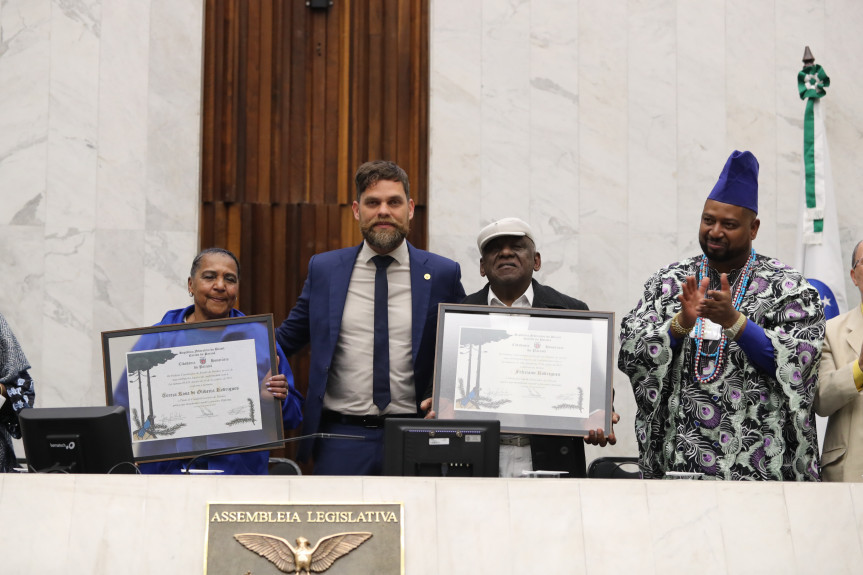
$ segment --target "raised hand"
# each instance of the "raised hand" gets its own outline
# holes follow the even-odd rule
[[[726,273],[720,275],[721,290],[709,290],[706,295],[697,306],[697,312],[698,316],[706,318],[720,325],[724,328],[729,328],[733,326],[738,319],[739,313],[734,307],[732,300],[733,295]]]
[[[688,329],[694,326],[699,315],[699,308],[705,299],[709,280],[708,278],[703,278],[699,286],[695,276],[688,276],[682,286],[682,291],[678,298],[681,303],[681,316],[679,320],[682,327]]]

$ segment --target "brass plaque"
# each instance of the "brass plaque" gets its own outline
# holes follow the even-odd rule
[[[349,574],[404,575],[403,505],[399,503],[369,504],[261,504],[209,503],[207,510],[207,535],[205,565],[205,575],[259,575],[285,573],[325,573],[329,575]]]

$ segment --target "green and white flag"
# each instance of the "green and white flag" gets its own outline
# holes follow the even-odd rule
[[[821,66],[813,64],[805,66],[798,75],[799,96],[806,102],[804,119],[803,174],[804,199],[801,203],[798,231],[796,267],[820,293],[827,320],[848,310],[845,292],[845,272],[843,266],[837,214],[829,157],[829,153],[821,100],[831,82]]]

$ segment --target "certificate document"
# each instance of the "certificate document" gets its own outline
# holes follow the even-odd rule
[[[264,445],[280,441],[284,438],[281,404],[265,387],[267,375],[277,372],[277,354],[271,313],[198,322],[150,326],[102,333],[106,404],[124,406],[128,418],[130,439],[136,463],[193,457],[220,451],[262,449]]]
[[[439,419],[499,420],[501,433],[583,436],[598,428],[611,429],[614,316],[611,312],[560,309],[514,308],[481,305],[441,304],[439,310],[433,396],[433,407]]]
[[[261,405],[254,339],[241,340],[130,352],[125,355],[130,409],[140,414],[148,414],[145,419],[135,418],[132,433],[133,442],[139,442],[258,430],[262,428]]]
[[[458,357],[456,370],[457,386],[455,397],[455,412],[488,410],[500,413],[515,413],[525,415],[587,417],[590,403],[590,385],[592,338],[590,334],[572,332],[462,327],[460,331]]]

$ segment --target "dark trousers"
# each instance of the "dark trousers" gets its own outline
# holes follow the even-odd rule
[[[534,470],[564,471],[568,472],[567,478],[586,478],[586,472],[584,446],[583,439],[576,437],[531,435],[531,448],[532,462]]]
[[[322,422],[320,432],[363,436],[363,440],[332,439],[318,438],[313,451],[315,475],[362,475],[379,476],[382,472],[384,437],[384,428],[367,428],[356,425]]]

